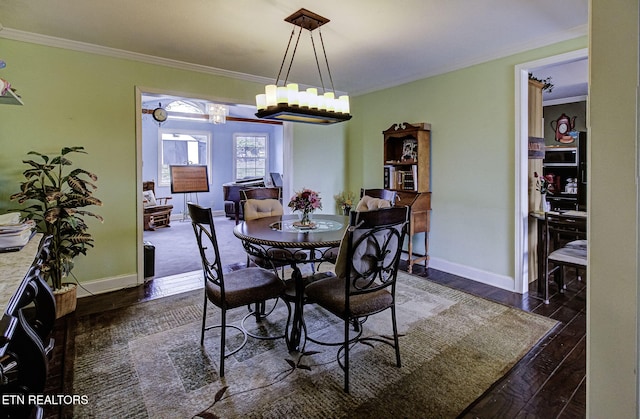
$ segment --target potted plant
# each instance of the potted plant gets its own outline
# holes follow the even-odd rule
[[[350,191],[345,191],[333,196],[339,208],[343,211],[343,215],[349,215],[352,206],[355,198],[355,194]]]
[[[64,147],[58,155],[49,155],[31,151],[27,154],[38,156],[41,161],[23,160],[30,167],[23,172],[25,181],[20,184],[20,191],[9,198],[27,206],[20,210],[26,218],[36,222],[38,232],[52,236],[51,249],[51,256],[43,267],[43,271],[53,290],[57,305],[56,314],[58,318],[75,310],[76,298],[76,283],[63,283],[63,279],[69,276],[74,266],[73,259],[80,254],[85,255],[89,247],[93,247],[94,238],[87,232],[88,226],[84,220],[85,216],[94,217],[102,222],[104,218],[91,212],[78,209],[89,206],[101,206],[102,202],[92,195],[97,186],[93,182],[97,181],[97,175],[83,169],[71,167],[72,163],[66,156],[72,153],[86,153],[83,147]]]

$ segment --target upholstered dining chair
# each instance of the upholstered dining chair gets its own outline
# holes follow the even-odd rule
[[[577,279],[581,280],[580,272],[587,269],[587,256],[588,250],[586,217],[578,217],[546,212],[545,217],[545,226],[546,234],[544,246],[545,263],[543,300],[545,304],[549,304],[549,277],[553,274],[560,293],[564,293],[566,286],[564,282],[564,267],[574,267],[577,272]]]
[[[273,199],[277,200],[282,203],[282,187],[261,187],[259,188],[255,188],[245,189],[240,191],[242,200],[255,199]]]
[[[375,210],[382,208],[387,208],[393,206],[396,199],[396,192],[394,191],[383,189],[367,189],[361,188],[360,196],[360,200],[354,207],[354,211],[361,212]],[[338,255],[339,249],[328,249],[324,258],[334,264]]]
[[[244,327],[244,320],[255,313],[250,313],[244,317],[240,326],[227,324],[227,311],[238,307],[256,305],[270,299],[277,299],[285,290],[285,284],[273,271],[257,267],[249,267],[223,274],[218,245],[215,232],[212,212],[210,208],[204,208],[189,201],[188,206],[189,213],[201,256],[204,279],[204,304],[201,335],[201,345],[204,345],[204,331],[214,328],[220,328],[220,359],[219,376],[224,377],[224,360],[239,351],[247,343],[247,336],[268,339],[280,338],[285,336],[258,336],[248,332]],[[233,328],[243,333],[243,342],[236,348],[229,352],[225,352],[226,334],[227,328]],[[221,323],[207,326],[206,321],[208,301],[221,309]],[[290,304],[286,302],[288,310]]]
[[[269,198],[265,199],[248,199],[244,200],[244,217],[245,221],[272,216],[283,215],[284,212],[282,204],[276,199]]]
[[[250,221],[256,219],[273,216],[279,216],[284,214],[284,210],[281,201],[281,190],[278,188],[255,188],[241,191],[244,208],[243,207],[245,221]],[[279,267],[284,268],[285,264],[276,264],[272,261],[268,262],[253,256],[247,255],[247,267],[252,262],[258,266],[266,267],[270,267],[275,270]]]
[[[369,189],[361,188],[360,194],[360,198],[367,196],[386,200],[390,202],[392,207],[396,201],[397,197],[397,193],[394,191],[386,189]]]
[[[401,367],[395,307],[396,279],[403,244],[407,231],[409,207],[393,207],[364,212],[351,212],[349,226],[341,243],[334,276],[310,283],[305,289],[308,302],[316,304],[343,320],[344,336],[340,342],[324,342],[307,335],[308,340],[323,345],[341,346],[337,354],[338,363],[344,372],[344,391],[349,393],[349,351],[356,342],[378,341],[394,347],[397,367]],[[392,338],[384,338],[380,336],[362,336],[363,332],[362,324],[370,316],[387,310],[391,313]],[[349,330],[353,323],[355,330],[354,335]]]

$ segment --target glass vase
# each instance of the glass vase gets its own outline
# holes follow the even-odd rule
[[[549,211],[549,203],[547,202],[546,195],[544,192],[542,195],[541,193],[539,205],[538,212],[543,213]]]
[[[300,224],[303,226],[307,226],[311,224],[311,212],[309,211],[304,211],[301,213]]]

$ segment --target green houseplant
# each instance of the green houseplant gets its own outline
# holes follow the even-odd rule
[[[51,155],[30,151],[27,155],[36,155],[40,161],[30,160],[22,160],[30,167],[23,172],[25,181],[20,184],[20,192],[14,194],[9,198],[27,206],[20,210],[26,218],[36,221],[38,232],[53,236],[51,247],[51,257],[42,269],[55,294],[67,288],[62,279],[69,276],[74,265],[73,259],[80,254],[85,255],[89,247],[93,247],[93,237],[87,232],[88,226],[84,220],[85,216],[94,217],[102,222],[103,218],[99,215],[80,209],[89,206],[101,206],[102,202],[92,195],[97,186],[93,182],[97,182],[97,175],[80,168],[72,168],[72,162],[67,156],[72,153],[86,153],[83,147],[64,147],[59,154]],[[75,283],[69,286],[75,291]]]

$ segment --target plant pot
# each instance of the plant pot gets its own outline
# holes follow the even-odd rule
[[[63,283],[63,288],[53,291],[54,296],[56,305],[56,319],[58,319],[74,311],[75,311],[77,302],[77,285],[72,283]]]

